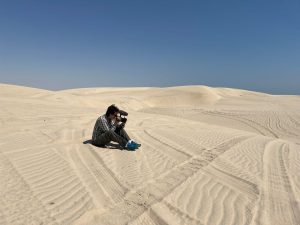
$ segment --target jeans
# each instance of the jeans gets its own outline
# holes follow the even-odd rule
[[[112,130],[106,131],[107,132],[101,134],[94,139],[93,140],[93,144],[97,146],[104,146],[112,141],[119,143],[121,147],[125,147],[125,146],[130,139],[130,138],[127,133],[124,129],[122,129],[118,132]]]

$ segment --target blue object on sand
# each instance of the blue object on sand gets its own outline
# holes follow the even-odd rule
[[[132,143],[137,146],[137,148],[141,146],[142,145],[133,141],[130,143]]]
[[[133,151],[137,149],[138,148],[136,144],[131,142],[132,143],[127,144],[126,148],[129,150]]]
[[[133,141],[131,141],[131,142],[127,144],[126,148],[129,150],[133,151],[137,149],[142,145],[140,144],[139,144]]]

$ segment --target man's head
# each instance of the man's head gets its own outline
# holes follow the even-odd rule
[[[111,120],[115,119],[117,116],[119,112],[119,108],[113,104],[111,105],[107,108],[106,115],[106,117],[110,119]]]

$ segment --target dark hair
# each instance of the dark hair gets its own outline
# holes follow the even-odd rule
[[[113,104],[111,105],[107,108],[106,114],[107,118],[109,115],[116,113],[114,112],[119,112],[119,108]]]

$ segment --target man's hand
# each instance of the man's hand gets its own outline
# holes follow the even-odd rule
[[[123,129],[125,127],[125,123],[121,123],[120,125],[119,123],[120,129]]]
[[[118,124],[116,127],[116,130],[115,130],[118,134],[120,131],[121,130],[125,127],[125,123],[120,123],[122,124]]]
[[[121,117],[119,116],[118,115],[115,119],[115,120],[118,124],[121,120]]]

